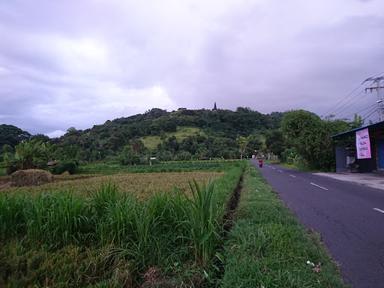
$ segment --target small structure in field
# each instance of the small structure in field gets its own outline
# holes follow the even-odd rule
[[[60,163],[58,161],[54,160],[50,161],[48,161],[47,164],[48,167],[54,167],[58,165]]]
[[[11,174],[11,186],[21,187],[22,186],[34,186],[52,182],[53,180],[53,175],[49,172],[44,170],[36,169],[30,169],[26,170],[20,170],[15,172]]]
[[[149,160],[149,165],[152,166],[152,163],[155,162],[156,162],[157,158],[155,157],[150,157]]]

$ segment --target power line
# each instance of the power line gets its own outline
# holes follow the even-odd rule
[[[363,112],[369,109],[371,109],[378,104],[372,104],[356,112],[352,113],[346,115],[345,118],[347,118],[351,117],[355,115],[358,115]]]
[[[376,102],[378,107],[379,121],[384,121],[384,96],[380,92],[384,87],[381,83],[384,81],[384,76],[374,76],[366,79],[363,83],[369,82],[372,86],[365,88],[365,91],[370,91],[371,93],[376,90],[377,96],[377,100]]]
[[[384,81],[384,77],[378,75],[384,74],[384,72],[381,72],[364,80],[361,85],[363,85],[368,82],[369,82],[376,85],[373,87],[368,87],[361,91],[360,92],[359,94],[355,95],[355,97],[360,96],[364,90],[366,93],[368,90],[372,92],[372,90],[376,90],[378,95],[378,99],[377,103],[379,107],[379,111],[382,111],[380,115],[380,120],[384,119],[384,107],[382,102],[384,102],[382,97],[380,97],[379,89],[380,89],[384,88],[384,87],[380,86],[380,81]],[[360,98],[356,100],[352,98],[350,98],[341,106],[335,110],[335,114],[343,115],[344,111],[351,109],[353,104],[353,100],[356,104],[358,100],[359,101],[360,101],[365,98]]]
[[[364,117],[363,122],[364,124],[366,120],[368,120],[369,117],[373,114],[377,112],[378,111],[373,111],[372,113],[365,118]]]
[[[363,122],[364,121],[367,119],[375,113],[377,112],[377,107],[375,107],[372,109],[361,118],[363,118]]]
[[[383,75],[384,75],[384,72],[381,72],[379,73],[367,78],[367,79],[362,82],[363,85],[364,83],[373,79],[377,77],[379,77]]]
[[[355,104],[363,99],[364,98],[358,97],[365,92],[363,91],[365,90],[361,90],[360,92],[353,97],[351,98],[341,106],[337,109],[334,112],[335,115],[340,115],[348,109],[349,109]]]
[[[346,105],[340,110],[339,110],[337,114],[335,114],[335,117],[342,118],[342,117],[346,117],[345,115],[353,114],[351,113],[358,110],[361,112],[361,110],[365,110],[365,108],[361,109],[366,103],[365,104],[366,99],[362,97],[361,97],[357,99],[354,100],[356,101],[351,102]]]
[[[364,89],[360,90],[360,92],[356,94],[355,94],[365,83],[370,82],[376,81],[377,82],[379,78],[384,79],[381,75],[384,75],[384,71],[370,77],[363,81],[360,85],[355,88],[344,97],[339,100],[332,109],[327,112],[323,115],[327,116],[328,115],[341,116],[346,110],[350,109],[356,104],[360,101],[364,99],[365,98],[359,97],[362,93],[368,89],[377,89],[381,88],[379,84],[377,87],[368,87]],[[367,107],[358,112],[359,113],[360,113],[370,108],[371,107]],[[383,108],[383,112],[384,110],[384,98],[383,101],[383,105],[382,103]],[[384,116],[384,112],[383,113]]]
[[[344,101],[348,101],[349,98],[363,85],[361,84],[355,88],[351,91],[345,96],[336,103],[334,107],[324,114],[326,115],[333,114],[341,107],[345,104]],[[338,106],[341,104],[341,105],[339,108]]]

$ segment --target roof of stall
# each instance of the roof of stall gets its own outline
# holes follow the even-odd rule
[[[379,122],[365,126],[357,128],[347,131],[336,134],[332,136],[332,138],[336,138],[346,136],[348,136],[354,133],[354,132],[368,128],[371,129],[381,128],[383,127],[384,129],[384,121],[380,121],[382,122]]]

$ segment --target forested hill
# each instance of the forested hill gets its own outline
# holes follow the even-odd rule
[[[1,153],[1,149],[4,145],[8,145],[12,147],[16,146],[19,143],[23,140],[29,139],[31,136],[31,134],[15,126],[11,125],[4,124],[0,124],[0,151]]]
[[[270,129],[277,129],[280,125],[283,113],[277,112],[265,114],[246,108],[239,107],[236,111],[226,110],[209,110],[205,109],[193,110],[181,108],[176,111],[170,112],[155,108],[150,110],[143,114],[107,121],[101,125],[96,125],[90,129],[80,130],[69,128],[67,133],[55,141],[67,153],[78,154],[76,158],[89,161],[98,160],[110,156],[116,155],[128,146],[139,154],[149,154],[165,160],[177,160],[194,158],[198,159],[216,157],[232,158],[238,156],[239,150],[237,140],[240,136],[247,136],[254,135],[254,142],[261,143],[265,132]]]

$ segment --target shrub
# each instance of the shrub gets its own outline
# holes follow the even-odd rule
[[[67,172],[70,174],[75,174],[77,171],[78,167],[78,163],[74,161],[69,161],[65,162],[62,162],[60,163],[56,166],[51,169],[51,172],[54,174],[61,174],[65,172]]]

